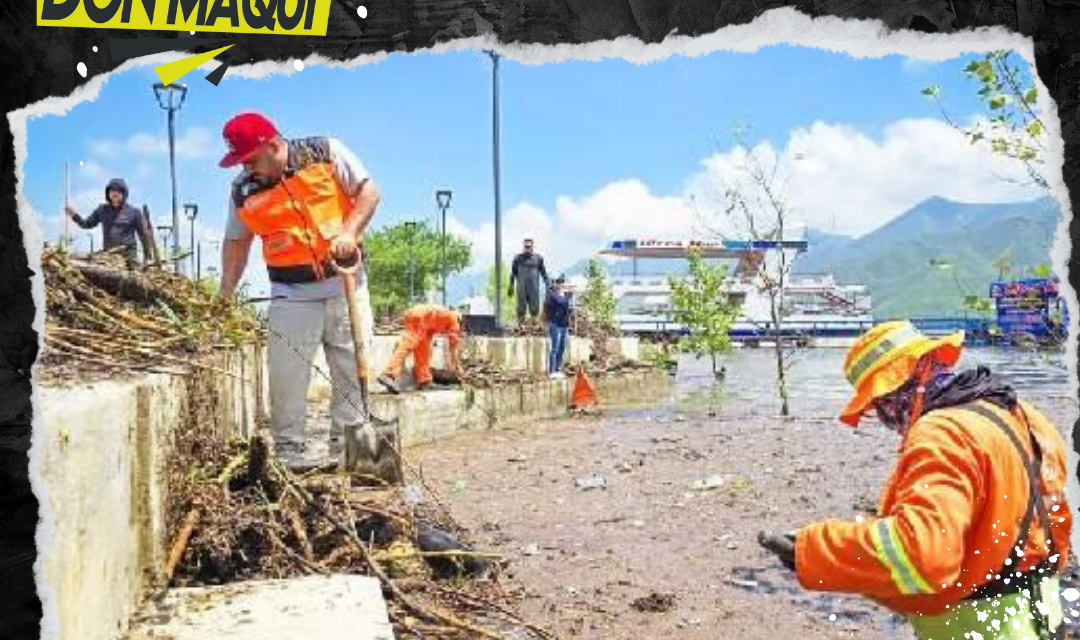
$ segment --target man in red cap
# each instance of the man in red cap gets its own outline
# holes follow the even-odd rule
[[[355,375],[354,350],[343,287],[334,264],[347,265],[360,258],[360,240],[375,211],[380,195],[364,166],[344,144],[332,137],[285,139],[270,120],[257,113],[241,113],[224,124],[223,136],[230,150],[220,163],[222,167],[243,166],[232,184],[230,215],[222,248],[221,297],[231,299],[245,269],[254,237],[259,235],[271,285],[268,356],[271,426],[277,453],[290,464],[307,465],[305,431],[307,398],[312,362],[320,344],[324,350],[334,390],[330,406],[332,441],[361,420],[359,383]],[[357,274],[357,302],[364,320],[362,330],[369,354],[374,330],[364,269]]]

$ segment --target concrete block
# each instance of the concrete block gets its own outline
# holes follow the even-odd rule
[[[148,578],[163,566],[167,551],[168,473],[174,435],[181,429],[193,388],[188,377],[159,374],[70,388],[40,387],[42,419],[35,431],[33,447],[39,452],[39,470],[45,489],[44,500],[55,528],[42,559],[45,585],[51,592],[60,624],[57,640],[112,640],[124,631],[147,586]],[[214,416],[220,424],[211,432],[222,437],[251,432],[256,417],[265,411],[260,393],[262,359],[252,350],[219,354],[209,363],[222,372],[207,373]]]
[[[367,576],[332,575],[283,580],[248,582],[215,587],[178,589],[170,591],[162,602],[151,606],[130,640],[163,636],[172,640],[294,640],[298,638],[324,638],[328,640],[393,640],[394,636],[378,580]]]

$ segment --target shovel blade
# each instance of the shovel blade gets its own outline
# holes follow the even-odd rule
[[[361,479],[368,477],[393,485],[400,483],[403,477],[400,455],[400,435],[397,421],[381,422],[367,421],[345,429],[345,440],[343,470]]]

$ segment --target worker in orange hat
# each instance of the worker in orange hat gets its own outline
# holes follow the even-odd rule
[[[1014,640],[1059,637],[1063,620],[1059,579],[1070,557],[1071,512],[1065,498],[1066,444],[1053,424],[985,366],[955,373],[963,342],[962,332],[935,340],[922,334],[908,321],[881,323],[862,336],[849,351],[843,369],[855,392],[839,419],[854,428],[868,412],[901,437],[899,460],[879,502],[879,516],[858,521],[825,520],[785,534],[762,532],[758,541],[796,573],[799,583],[808,590],[861,594],[908,618],[920,640],[952,638]]]
[[[413,372],[418,389],[422,390],[431,385],[433,377],[431,367],[432,341],[438,334],[447,336],[446,355],[446,364],[459,381],[464,377],[460,357],[464,334],[461,315],[457,312],[437,305],[422,304],[407,309],[403,318],[404,329],[391,358],[378,381],[392,393],[399,394],[400,390],[398,382],[406,359],[411,353],[414,365]]]

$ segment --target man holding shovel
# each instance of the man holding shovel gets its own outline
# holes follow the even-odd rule
[[[219,165],[244,167],[232,184],[230,216],[222,248],[221,297],[231,299],[246,266],[254,236],[259,235],[271,285],[268,356],[271,426],[276,452],[288,464],[307,467],[305,431],[307,399],[312,363],[320,344],[324,350],[333,388],[330,412],[333,439],[367,421],[349,312],[349,298],[354,298],[360,318],[361,352],[370,354],[374,329],[365,273],[360,260],[360,240],[380,200],[378,189],[359,160],[339,140],[328,138],[285,139],[270,120],[257,113],[241,113],[224,124],[223,136],[230,150]],[[346,296],[343,282],[355,284],[354,295]],[[354,265],[347,273],[341,270],[345,265]]]

